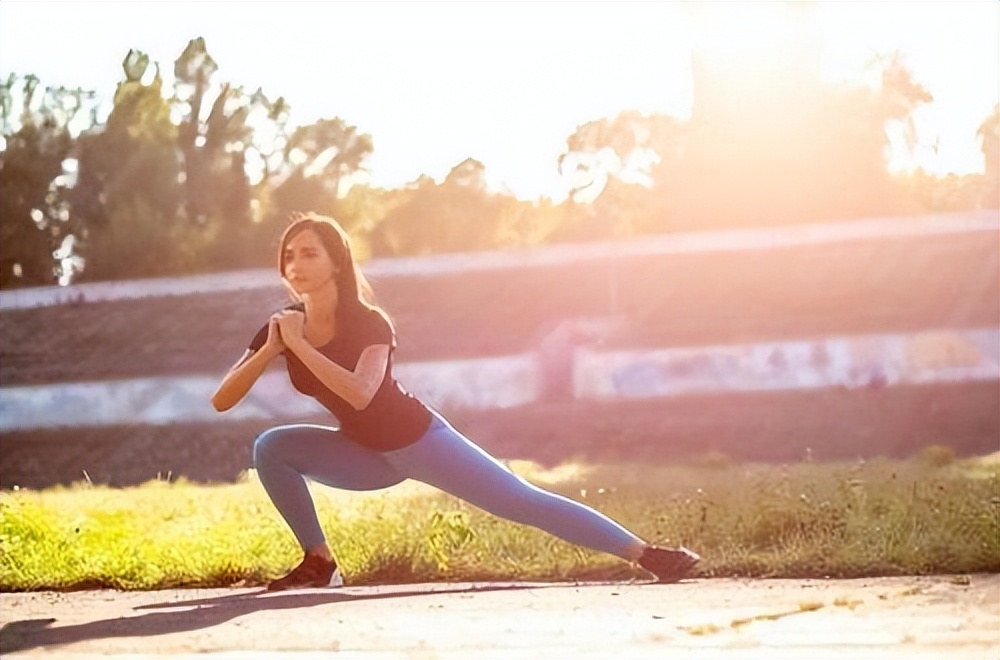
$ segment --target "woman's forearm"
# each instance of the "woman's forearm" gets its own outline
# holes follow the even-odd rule
[[[363,410],[370,404],[382,381],[388,366],[389,347],[385,345],[375,345],[367,347],[359,357],[353,372],[330,360],[304,340],[290,342],[288,347],[319,380],[323,385],[343,399],[356,410]]]
[[[230,409],[243,399],[265,370],[268,364],[278,353],[262,349],[246,356],[228,371],[211,400],[213,407],[220,412]]]

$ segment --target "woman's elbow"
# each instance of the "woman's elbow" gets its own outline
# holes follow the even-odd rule
[[[371,403],[374,397],[369,397],[362,395],[358,395],[348,402],[355,411],[361,412],[367,409]]]
[[[214,409],[218,412],[225,412],[234,406],[236,402],[232,400],[232,397],[226,396],[224,392],[220,390],[215,393],[211,398],[211,403]]]
[[[357,391],[350,402],[348,402],[355,410],[360,412],[366,410],[371,404],[377,394],[378,388],[370,388]]]

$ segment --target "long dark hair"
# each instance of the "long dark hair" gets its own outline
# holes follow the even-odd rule
[[[291,222],[282,234],[278,255],[278,269],[284,281],[285,275],[285,253],[288,242],[303,231],[310,230],[315,232],[337,271],[336,284],[338,297],[337,312],[337,320],[348,322],[367,311],[373,310],[381,314],[391,323],[388,315],[375,301],[371,287],[352,255],[350,237],[339,224],[332,218],[314,213],[296,214],[291,215]],[[288,286],[289,293],[294,300],[301,302],[292,288]]]

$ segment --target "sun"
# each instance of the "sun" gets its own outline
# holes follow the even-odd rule
[[[933,100],[916,107],[906,122],[906,139],[901,139],[900,126],[887,126],[889,168],[893,171],[911,171],[918,167],[935,174],[984,172],[984,159],[977,131],[997,103],[997,39],[994,27],[1000,14],[995,3],[955,3],[945,12],[937,3],[853,2],[804,1],[700,2],[685,4],[686,24],[691,28],[692,60],[700,84],[694,103],[702,108],[727,106],[733,120],[774,112],[775,99],[792,98],[817,84],[877,87],[882,83],[876,63],[880,58],[898,52],[916,81],[933,95]],[[965,26],[961,31],[941,30],[942,21]]]

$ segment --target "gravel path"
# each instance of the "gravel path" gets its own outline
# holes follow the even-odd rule
[[[224,589],[118,593],[109,591],[0,594],[0,650],[5,658],[149,657],[154,658],[321,658],[325,657],[524,658],[692,657],[697,658],[1000,658],[1000,575],[990,575],[816,580],[693,580],[674,585],[631,583],[526,583],[426,584],[297,591],[269,594],[258,589]]]

